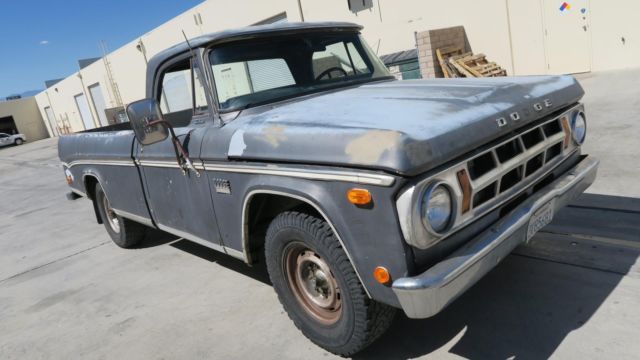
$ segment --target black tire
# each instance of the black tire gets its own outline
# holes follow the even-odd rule
[[[332,353],[343,356],[353,355],[368,346],[388,329],[397,309],[370,299],[365,292],[352,265],[327,222],[307,214],[292,211],[281,213],[272,221],[267,231],[265,243],[265,252],[267,267],[271,281],[281,303],[290,318],[301,332],[314,343]],[[305,297],[300,295],[301,291],[296,289],[296,282],[289,277],[291,260],[289,256],[296,247],[304,247],[310,251],[303,250],[295,264],[301,263],[300,256],[314,255],[328,266],[333,284],[337,285],[336,292],[341,302],[339,308],[336,306],[324,312],[334,311],[328,315],[318,318],[305,302]],[[309,278],[299,264],[295,272],[303,275],[297,277],[304,283]],[[330,292],[319,291],[314,294],[322,296]],[[315,279],[311,286],[317,291]]]
[[[23,144],[25,142],[22,139],[18,138],[14,141],[14,143],[17,147],[18,146]]]
[[[95,201],[102,221],[108,233],[115,244],[123,248],[131,248],[137,245],[144,239],[147,228],[146,226],[120,216],[112,212],[105,194],[100,184],[96,184],[95,193]],[[117,219],[117,226],[113,223],[116,223],[110,219]]]

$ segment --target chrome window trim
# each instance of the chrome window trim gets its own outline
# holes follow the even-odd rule
[[[463,215],[461,207],[457,207],[452,226],[444,233],[436,236],[425,229],[420,218],[416,217],[420,203],[420,194],[434,182],[443,182],[449,185],[453,196],[458,203],[462,203],[462,191],[458,183],[456,173],[464,169],[469,173],[467,162],[488,153],[496,151],[495,149],[516,139],[522,144],[522,136],[551,122],[556,121],[565,116],[570,117],[576,110],[583,111],[584,105],[579,103],[574,106],[526,131],[521,132],[481,152],[467,158],[434,175],[420,181],[416,184],[402,190],[396,200],[396,204],[401,230],[406,242],[419,249],[425,249],[447,238],[465,226],[510,200],[537,181],[548,175],[562,162],[581,149],[571,140],[567,148],[562,148],[561,155],[547,162],[530,177],[525,177],[513,187],[501,193],[497,192],[494,198],[487,202],[471,209]],[[563,131],[548,137],[544,135],[545,140],[529,149],[522,146],[523,152],[502,164],[496,160],[496,168],[474,180],[470,179],[472,190],[471,203],[476,193],[495,181],[499,190],[501,177],[510,171],[526,163],[541,152],[546,155],[546,150],[564,141],[565,133]]]
[[[246,262],[250,263],[251,259],[248,250],[248,241],[249,225],[247,216],[248,204],[252,197],[257,194],[271,194],[289,197],[306,203],[314,208],[323,218],[329,225],[341,245],[368,297],[372,298],[358,270],[352,257],[337,230],[331,221],[321,208],[309,199],[293,194],[280,191],[261,189],[257,189],[249,192],[244,198],[241,217],[242,217],[242,251]]]

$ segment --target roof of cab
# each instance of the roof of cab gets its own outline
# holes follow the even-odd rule
[[[270,34],[295,33],[302,30],[359,30],[363,27],[354,23],[344,22],[287,22],[253,26],[226,30],[207,34],[188,40],[191,47],[196,48],[211,43],[255,36],[262,36]],[[186,41],[177,44],[162,51],[151,58],[148,63],[148,70],[147,74],[151,75],[150,70],[155,69],[168,59],[174,56],[188,51],[189,47]]]

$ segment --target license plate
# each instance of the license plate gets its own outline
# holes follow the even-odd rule
[[[553,220],[554,210],[553,202],[549,202],[533,214],[529,221],[527,232],[527,236],[526,240],[528,241],[541,229],[547,225]]]

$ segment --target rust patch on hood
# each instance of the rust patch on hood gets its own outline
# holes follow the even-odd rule
[[[385,151],[393,149],[396,145],[401,137],[401,133],[393,131],[381,130],[373,130],[357,137],[348,143],[345,149],[345,153],[350,157],[351,161],[358,163],[362,163],[373,164],[379,162]]]
[[[286,141],[287,137],[284,133],[285,127],[281,125],[274,125],[268,127],[264,129],[265,140],[271,145],[276,149],[281,141]]]

